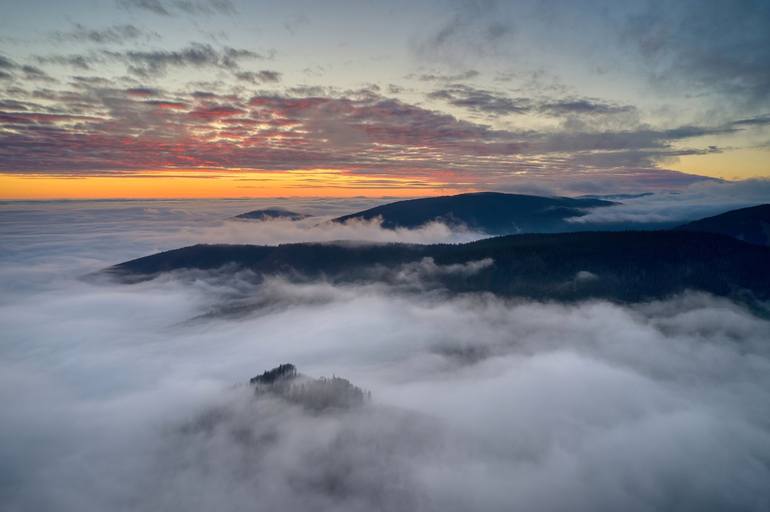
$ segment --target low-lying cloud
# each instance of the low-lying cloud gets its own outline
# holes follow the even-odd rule
[[[281,243],[350,241],[358,241],[380,243],[452,243],[465,242],[484,238],[488,235],[459,227],[451,226],[440,222],[430,222],[420,227],[412,229],[403,228],[389,229],[382,228],[382,220],[378,218],[367,220],[352,219],[343,223],[332,222],[328,219],[320,218],[310,218],[296,221],[281,219],[261,221],[241,221],[229,222],[203,231],[198,235],[212,242],[231,242],[252,243],[262,245],[273,245]]]
[[[514,303],[473,296],[451,299],[397,294],[386,288],[270,283],[250,291],[268,298],[293,295],[301,300],[235,320],[185,321],[223,298],[215,286],[163,280],[140,286],[109,288],[75,284],[3,308],[2,400],[6,418],[2,428],[4,500],[15,510],[106,510],[128,501],[140,509],[239,510],[245,507],[338,510],[504,510],[513,507],[559,510],[761,509],[767,502],[768,415],[760,405],[769,399],[770,353],[765,342],[770,324],[729,302],[696,295],[631,308],[596,302],[577,305]],[[251,376],[287,360],[312,376],[339,374],[374,393],[371,403],[354,410],[318,414],[271,397],[255,398],[245,383]]]
[[[101,257],[125,259],[132,251],[130,240],[143,248],[165,235],[178,236],[179,225],[226,210],[241,211],[239,205],[209,206],[203,202],[197,214],[181,209],[172,223],[163,207],[152,221],[145,210],[112,211],[112,221],[131,230],[104,234],[105,211],[90,220],[88,211],[65,238],[39,227],[32,238],[21,233],[52,215],[16,212],[17,233],[2,223],[4,239],[13,240],[14,251],[2,257],[4,273],[30,266],[37,279],[28,287],[17,277],[15,290],[2,287],[0,361],[0,500],[10,510],[102,511],[125,508],[139,510],[476,510],[765,510],[770,503],[766,482],[770,477],[770,415],[764,406],[770,399],[770,321],[726,300],[691,293],[664,301],[625,306],[596,301],[570,305],[503,300],[487,295],[449,296],[396,285],[336,286],[322,281],[298,284],[272,278],[260,283],[208,273],[191,280],[167,276],[137,285],[96,285],[76,279]],[[373,394],[361,407],[319,413],[271,396],[254,396],[247,379],[287,361],[311,377],[338,375]],[[437,272],[468,273],[491,263],[484,260],[448,267],[425,260],[403,268],[404,278],[421,283]],[[217,311],[243,299],[259,306],[237,317],[217,315]],[[85,256],[101,247],[113,247],[109,256]]]
[[[574,224],[613,223],[639,223],[643,224],[656,223],[682,223],[722,213],[733,209],[770,203],[770,179],[750,179],[736,182],[713,181],[694,184],[675,192],[661,192],[619,199],[622,204],[608,208],[593,209],[584,216],[570,219]]]

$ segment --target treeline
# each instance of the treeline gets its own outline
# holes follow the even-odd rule
[[[430,258],[438,265],[457,265],[489,258],[495,262],[474,273],[445,272],[431,277],[431,286],[440,286],[452,292],[490,292],[501,296],[530,298],[541,300],[572,300],[599,298],[627,302],[661,298],[688,290],[696,290],[746,301],[770,300],[770,248],[748,244],[723,235],[680,231],[644,232],[591,232],[542,235],[515,235],[492,238],[465,244],[414,245],[402,244],[367,245],[355,244],[291,244],[274,247],[239,245],[199,245],[162,253],[127,262],[109,269],[112,275],[129,282],[147,279],[166,271],[230,269],[249,269],[258,277],[278,275],[298,281],[322,278],[339,283],[389,282],[395,279],[401,266]],[[579,279],[587,273],[596,279]]]

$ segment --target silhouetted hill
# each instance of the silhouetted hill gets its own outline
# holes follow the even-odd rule
[[[415,228],[436,220],[452,225],[464,225],[472,229],[492,234],[505,234],[529,232],[557,232],[574,230],[574,225],[566,222],[567,218],[584,216],[590,208],[611,206],[618,203],[592,198],[547,197],[489,192],[483,192],[400,201],[380,206],[334,219],[333,222],[343,222],[355,219],[369,220],[378,217],[382,218],[382,226],[389,229],[400,228]]]
[[[676,228],[676,230],[715,233],[724,234],[754,244],[770,246],[770,204],[761,205],[733,210],[715,216],[709,217],[685,224]]]
[[[238,215],[234,217],[235,219],[252,220],[272,220],[276,219],[299,220],[309,217],[308,215],[281,209],[279,208],[268,208],[264,209],[260,209],[247,212]]]
[[[723,235],[680,231],[654,232],[591,232],[537,235],[511,235],[458,245],[430,245],[292,244],[273,247],[242,245],[198,245],[165,252],[126,262],[108,269],[107,273],[126,282],[146,280],[163,272],[184,270],[249,269],[259,276],[280,275],[297,280],[324,278],[334,282],[387,282],[408,286],[429,285],[457,292],[491,292],[499,295],[546,299],[568,300],[594,297],[623,301],[632,301],[659,298],[687,290],[699,290],[723,296],[752,296],[762,299],[770,299],[769,248],[748,244]]]

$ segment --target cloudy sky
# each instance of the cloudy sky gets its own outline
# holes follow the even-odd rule
[[[415,195],[488,189],[572,193],[629,192],[679,188],[713,178],[732,180],[770,177],[770,3],[750,0],[614,1],[521,0],[502,2],[491,0],[368,1],[110,0],[2,0],[0,26],[0,197],[7,198],[106,197],[221,197]]]

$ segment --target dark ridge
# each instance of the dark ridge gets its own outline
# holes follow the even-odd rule
[[[404,265],[415,265],[429,257],[431,263],[447,269],[487,259],[494,261],[470,273],[446,271],[431,276],[430,284],[454,292],[488,292],[502,296],[531,298],[541,300],[573,300],[599,298],[626,302],[662,298],[690,289],[736,298],[770,300],[770,248],[749,244],[724,235],[683,231],[652,231],[648,232],[591,232],[502,236],[464,244],[413,245],[399,244],[373,245],[293,244],[270,247],[242,245],[199,245],[166,252],[126,262],[106,270],[109,275],[125,282],[145,281],[168,271],[247,269],[258,277],[279,275],[295,280],[323,278],[335,283],[396,282]],[[597,278],[581,279],[587,272]]]
[[[508,234],[530,232],[556,232],[571,231],[575,229],[574,224],[569,223],[566,219],[584,216],[592,208],[612,206],[619,203],[593,198],[548,197],[490,192],[481,192],[437,197],[399,201],[333,219],[333,222],[344,222],[355,219],[366,220],[381,218],[383,227],[388,229],[403,228],[416,228],[432,221],[440,221],[450,225],[463,225],[471,229],[492,234]]]
[[[746,242],[759,245],[770,246],[770,204],[755,206],[733,210],[714,216],[698,220],[679,226],[674,229],[686,231],[717,233],[733,237]]]
[[[235,219],[248,220],[274,220],[276,219],[299,220],[309,217],[308,215],[278,208],[267,208],[265,209],[260,209],[247,212],[238,215],[234,217]]]
[[[172,250],[125,262],[105,270],[107,274],[127,282],[135,282],[147,280],[166,272],[185,270],[217,270],[227,267],[249,270],[261,275],[274,274],[290,275],[298,273],[311,277],[316,277],[322,274],[338,274],[353,270],[368,262],[401,262],[414,260],[423,255],[426,246],[402,244],[344,244],[297,243],[275,246],[235,245],[209,245],[203,244]]]

